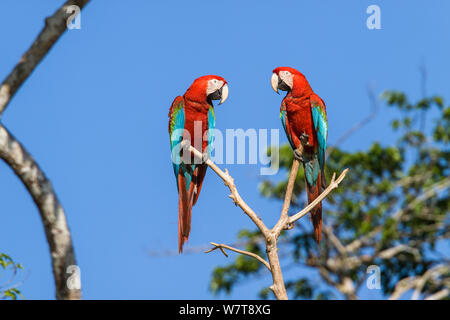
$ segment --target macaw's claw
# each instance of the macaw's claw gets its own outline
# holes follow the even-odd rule
[[[309,141],[309,135],[305,133],[302,133],[299,138],[300,140],[303,145],[303,146],[308,147],[310,146]]]
[[[295,149],[293,153],[294,154],[294,158],[301,162],[304,162],[304,159],[302,153],[297,149]]]

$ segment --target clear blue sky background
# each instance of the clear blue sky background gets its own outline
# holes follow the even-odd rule
[[[281,98],[272,91],[269,81],[273,67],[284,65],[296,67],[307,76],[313,88],[327,102],[330,144],[370,111],[366,87],[373,83],[377,95],[385,89],[403,89],[413,100],[420,97],[419,65],[424,61],[428,74],[428,94],[439,93],[449,100],[450,48],[450,1],[356,1],[352,2],[324,1],[117,1],[93,0],[82,12],[81,30],[68,30],[19,91],[1,120],[29,150],[51,180],[66,210],[82,275],[84,299],[155,299],[214,298],[208,289],[211,272],[215,266],[229,262],[219,253],[150,257],[148,251],[177,250],[177,192],[170,161],[167,122],[168,109],[174,97],[184,92],[196,77],[206,74],[217,74],[226,78],[230,85],[230,99],[216,110],[216,128],[282,128],[278,117]],[[0,162],[0,252],[9,253],[31,273],[21,288],[27,298],[54,299],[54,289],[48,248],[38,212],[25,189],[7,166]],[[206,246],[209,241],[232,243],[239,229],[253,227],[247,217],[234,207],[222,182],[209,171],[198,204],[194,209],[189,247]],[[33,1],[1,0],[0,5],[0,28],[2,35],[0,54],[0,77],[5,78],[43,27],[45,17],[53,13],[64,1],[59,0]],[[228,165],[241,193],[270,226],[278,216],[282,204],[264,199],[258,193],[259,165]],[[388,125],[393,112],[383,106],[376,119],[341,146],[349,150],[365,149],[376,140],[389,145],[394,139]],[[267,277],[242,284],[230,295],[218,298],[256,298],[258,290],[271,280]],[[377,3],[381,8],[382,30],[366,29],[366,7]],[[379,293],[366,291],[364,298],[377,298]],[[280,142],[287,142],[283,133]]]

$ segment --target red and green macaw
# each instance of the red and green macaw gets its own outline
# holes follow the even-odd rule
[[[288,67],[279,67],[274,69],[271,81],[272,88],[278,93],[278,90],[288,91],[281,104],[280,117],[289,142],[294,151],[294,156],[303,163],[304,168],[308,201],[310,203],[318,197],[326,186],[324,166],[325,166],[325,158],[327,134],[327,122],[326,107],[324,101],[316,94],[313,91],[304,75],[295,69]],[[311,210],[311,217],[314,228],[315,240],[320,243],[321,236],[322,214],[322,204],[320,203]],[[303,152],[301,155],[299,149],[301,143],[303,147]]]
[[[212,75],[206,75],[195,80],[183,96],[176,97],[171,106],[169,112],[169,128],[173,167],[176,179],[179,197],[179,221],[178,226],[179,248],[179,252],[182,252],[184,242],[188,240],[190,232],[192,206],[193,207],[198,199],[207,167],[205,163],[206,159],[211,156],[212,144],[214,140],[213,131],[215,124],[215,116],[212,100],[220,100],[220,105],[228,98],[228,86],[226,80],[221,77]],[[202,161],[195,161],[193,155],[186,155],[182,153],[184,149],[181,145],[182,140],[189,141],[189,144],[198,149],[203,153],[203,157]]]

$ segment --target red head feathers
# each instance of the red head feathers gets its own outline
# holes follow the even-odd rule
[[[227,99],[228,95],[228,88],[227,81],[223,78],[219,76],[213,75],[207,75],[198,78],[195,80],[186,92],[184,96],[187,99],[202,103],[205,102],[212,102],[210,100],[220,100],[220,105]]]
[[[302,73],[295,69],[290,67],[279,67],[274,69],[271,81],[272,88],[278,93],[278,89],[291,92],[294,97],[299,97],[312,94],[313,92],[306,78]]]

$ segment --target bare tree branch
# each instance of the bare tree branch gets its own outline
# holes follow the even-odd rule
[[[76,265],[73,246],[64,211],[54,191],[50,182],[32,157],[4,126],[0,123],[0,157],[10,166],[26,187],[33,199],[40,213],[50,250],[57,299],[81,299],[81,289],[69,289],[68,281],[79,275],[70,275],[67,270],[68,266]],[[69,16],[72,12],[69,7],[75,5],[81,10],[90,0],[68,0],[51,16],[45,19],[45,25],[35,40],[0,86],[0,117],[18,90],[66,30]]]
[[[332,228],[328,226],[324,226],[323,231],[324,229],[324,232],[330,240],[330,241],[342,256],[346,256],[347,254],[346,248],[344,246],[341,242],[336,236],[332,230]]]
[[[320,196],[302,211],[292,217],[288,217],[288,211],[291,200],[293,188],[299,165],[298,161],[294,160],[290,175],[284,202],[280,218],[274,227],[269,230],[255,212],[243,201],[238,192],[233,179],[229,174],[227,170],[223,171],[219,168],[208,158],[205,162],[224,182],[231,192],[230,199],[245,212],[260,230],[266,241],[266,250],[269,263],[259,256],[252,253],[221,244],[210,243],[216,247],[206,252],[217,249],[221,250],[226,257],[227,255],[223,249],[226,248],[233,251],[253,257],[265,265],[270,271],[272,275],[273,284],[269,287],[273,292],[278,300],[287,300],[288,298],[282,274],[278,252],[277,243],[278,238],[282,230],[289,229],[292,224],[308,212],[323,199],[334,189],[335,189],[344,178],[348,170],[347,168],[336,181],[335,178],[335,173],[328,188],[324,190]],[[193,154],[196,159],[203,159],[202,153],[191,146],[189,141],[185,140],[181,144],[182,149]]]
[[[436,299],[442,299],[448,296],[448,294],[450,287],[448,278],[443,278],[445,279],[439,281],[439,277],[444,274],[449,272],[449,265],[440,264],[426,271],[423,275],[419,276],[412,277],[408,277],[401,280],[397,283],[392,294],[389,298],[389,300],[395,300],[400,298],[403,294],[412,289],[415,289],[412,295],[411,299],[415,300],[419,298],[423,288],[427,282],[432,281],[437,281],[441,283],[446,287],[438,292],[428,297],[425,297],[425,299],[435,300]]]
[[[212,249],[205,251],[205,253],[209,253],[217,249],[221,249],[222,253],[227,257],[229,256],[226,253],[223,249],[227,249],[234,252],[249,256],[253,258],[254,258],[260,262],[270,271],[271,271],[271,269],[269,263],[260,256],[251,252],[250,252],[243,250],[238,249],[224,244],[219,244],[212,242],[209,243],[214,246]]]
[[[68,16],[67,10],[70,5],[77,5],[81,10],[90,0],[69,0],[50,17],[45,20],[45,25],[41,32],[28,50],[27,50],[18,63],[0,86],[0,117],[17,91],[45,56],[67,28],[66,23]]]
[[[56,297],[59,299],[81,299],[81,293],[80,289],[70,290],[67,285],[67,281],[70,276],[67,272],[67,268],[72,265],[76,265],[75,256],[70,233],[68,227],[64,210],[57,197],[50,182],[33,158],[24,148],[8,131],[4,126],[0,124],[0,156],[11,168],[27,189],[39,210],[48,243],[50,248],[50,252],[56,289]]]
[[[394,291],[388,299],[391,300],[396,300],[400,298],[404,293],[414,287],[415,282],[415,278],[413,277],[408,277],[406,278],[401,279],[403,280],[398,281],[395,287]]]
[[[337,179],[336,181],[335,178],[335,173],[334,173],[331,181],[328,187],[312,202],[308,205],[302,210],[289,218],[287,222],[291,224],[298,220],[305,215],[319,203],[333,190],[337,188],[339,184],[345,177],[349,169],[345,169]]]
[[[425,298],[425,300],[440,300],[450,296],[450,290],[447,288],[445,288]]]
[[[385,250],[383,250],[376,255],[382,259],[389,259],[397,255],[398,253],[403,252],[407,252],[414,256],[414,257],[418,262],[420,259],[420,254],[418,249],[402,244],[399,245]]]
[[[427,270],[423,275],[422,277],[417,277],[415,283],[415,289],[411,298],[413,300],[417,300],[420,296],[424,287],[427,282],[432,280],[436,281],[442,274],[447,273],[448,273],[450,269],[449,266],[445,265],[437,265],[431,269]]]
[[[206,163],[224,182],[231,192],[229,197],[233,200],[234,204],[240,207],[244,212],[255,224],[260,230],[265,237],[269,235],[269,229],[265,225],[258,215],[253,211],[241,197],[238,192],[233,178],[229,174],[227,169],[225,169],[225,172],[223,171],[209,159],[207,159]],[[189,145],[189,149],[198,159],[202,159],[202,153],[195,149],[194,147],[190,146],[188,141],[186,140],[181,143],[181,148],[184,149],[188,145]]]
[[[288,225],[285,223],[289,220],[288,212],[291,202],[293,190],[299,167],[300,163],[298,160],[294,159],[289,177],[287,186],[286,190],[284,203],[282,209],[280,218],[274,228],[274,230],[280,230],[280,233],[283,228],[290,229],[293,227],[293,224]]]

